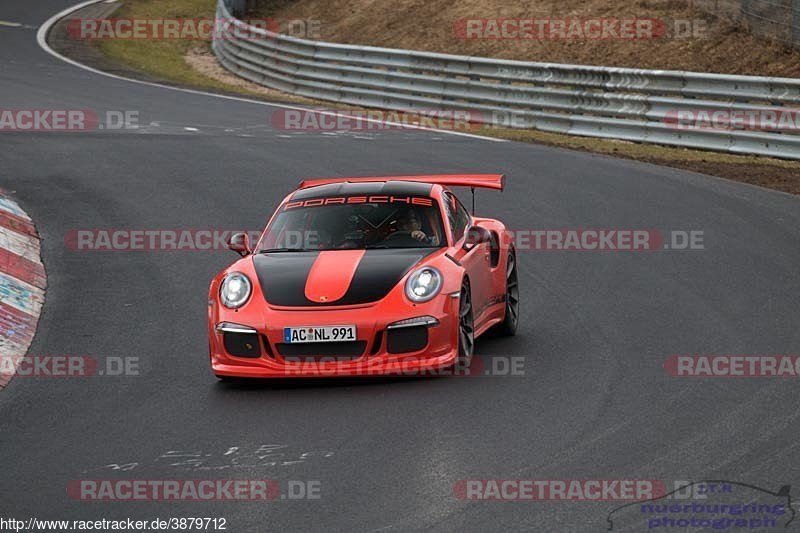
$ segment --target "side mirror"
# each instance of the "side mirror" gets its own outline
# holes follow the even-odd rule
[[[484,243],[491,243],[491,234],[487,229],[476,225],[474,225],[467,229],[465,240],[463,246],[464,251],[468,251],[477,246]]]
[[[246,233],[234,233],[229,239],[227,244],[229,249],[236,252],[243,257],[251,253],[249,238]]]

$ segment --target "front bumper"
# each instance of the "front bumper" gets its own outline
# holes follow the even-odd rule
[[[432,375],[455,364],[458,352],[458,299],[447,294],[440,294],[429,302],[418,304],[404,304],[391,298],[374,304],[344,308],[331,308],[308,310],[277,309],[265,306],[257,312],[237,313],[212,302],[209,314],[209,343],[212,371],[219,376],[263,378],[392,375],[400,376]],[[356,342],[293,344],[284,343],[284,327],[343,325],[356,324]],[[412,318],[428,316],[434,318],[436,323],[390,328],[391,324]],[[228,324],[227,331],[220,331],[220,324]]]

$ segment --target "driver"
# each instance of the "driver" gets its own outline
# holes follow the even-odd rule
[[[413,209],[402,210],[399,216],[397,228],[398,231],[407,233],[414,239],[421,242],[425,242],[431,244],[436,244],[434,236],[427,236],[425,232],[422,229],[422,223],[419,214]]]

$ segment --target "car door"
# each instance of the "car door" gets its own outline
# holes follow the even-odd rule
[[[481,312],[485,310],[484,304],[486,300],[489,288],[489,244],[481,244],[473,247],[467,251],[463,250],[464,239],[467,229],[471,226],[472,218],[456,196],[449,191],[444,194],[448,220],[455,244],[459,249],[456,256],[469,275],[473,307],[473,317],[477,325]]]

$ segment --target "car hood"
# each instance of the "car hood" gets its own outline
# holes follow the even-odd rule
[[[406,274],[426,257],[439,249],[435,248],[404,248],[398,249],[345,250],[261,253],[253,256],[253,263],[266,303],[277,306],[308,306],[353,305],[374,302],[386,296]]]

